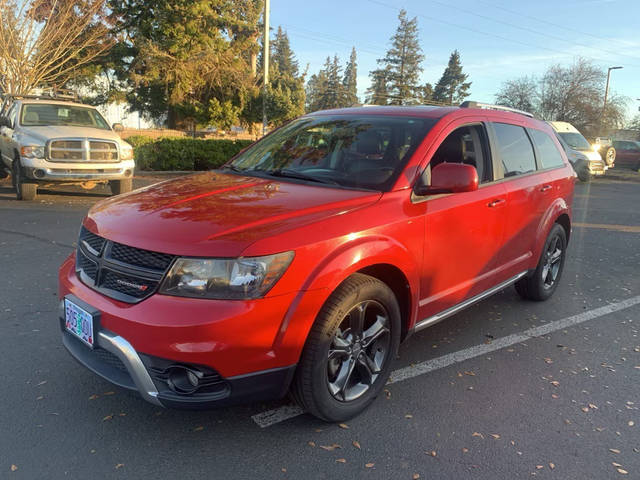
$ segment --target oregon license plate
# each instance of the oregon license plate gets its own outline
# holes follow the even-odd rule
[[[93,315],[71,301],[67,298],[64,299],[65,309],[65,329],[78,338],[87,345],[92,348],[94,347],[94,319]]]

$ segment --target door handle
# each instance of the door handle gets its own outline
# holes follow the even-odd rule
[[[507,201],[504,199],[496,199],[487,204],[488,207],[493,208],[503,205]]]
[[[545,192],[551,189],[553,187],[550,185],[544,185],[544,186],[540,188],[540,192]]]

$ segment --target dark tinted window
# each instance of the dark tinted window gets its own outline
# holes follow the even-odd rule
[[[481,183],[493,180],[491,165],[491,161],[484,127],[480,125],[474,125],[470,126],[463,126],[453,131],[440,145],[430,161],[429,165],[431,169],[440,163],[463,163],[475,167],[478,173],[478,176]]]
[[[551,137],[546,133],[540,130],[530,129],[529,132],[537,148],[540,158],[541,168],[549,168],[560,167],[564,165],[562,157]]]
[[[535,158],[532,145],[523,127],[508,124],[498,123],[493,124],[497,139],[498,147],[504,171],[504,176],[508,177],[535,171],[536,169]]]

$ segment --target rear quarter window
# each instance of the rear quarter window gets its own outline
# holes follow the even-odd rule
[[[535,144],[540,157],[539,159],[541,168],[545,169],[550,168],[556,168],[564,166],[564,162],[561,154],[552,139],[546,132],[534,129],[530,129],[529,132],[533,141]]]
[[[493,127],[504,172],[504,177],[511,177],[536,171],[536,163],[532,144],[524,128],[520,126],[502,123],[493,123]]]

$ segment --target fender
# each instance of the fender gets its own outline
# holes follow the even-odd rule
[[[570,209],[564,198],[556,198],[543,215],[536,231],[536,246],[532,258],[536,262],[533,267],[534,269],[538,262],[547,237],[556,220],[563,214],[567,214],[571,219]]]
[[[349,276],[367,267],[382,264],[388,264],[399,269],[407,279],[410,291],[410,313],[407,328],[414,323],[417,311],[420,275],[419,271],[420,259],[416,259],[405,246],[396,240],[385,236],[363,236],[346,243],[319,262],[304,283],[301,290],[295,298],[283,319],[273,345],[273,351],[282,352],[286,357],[295,356],[293,363],[297,362],[309,332],[322,306],[336,288]]]

